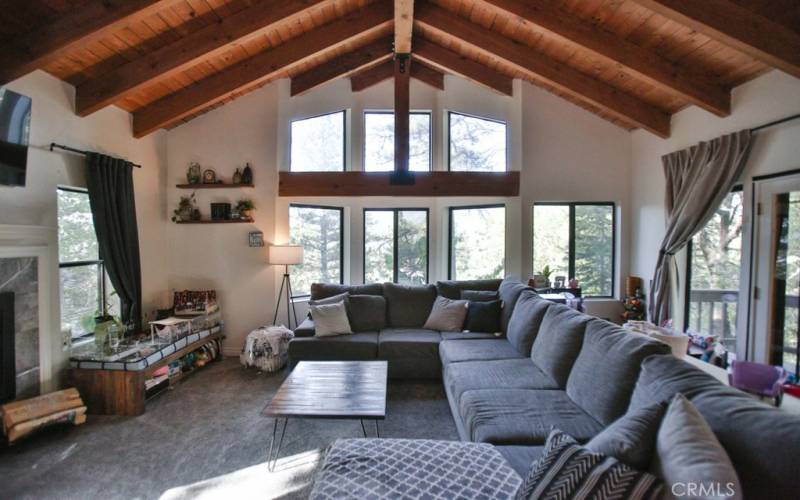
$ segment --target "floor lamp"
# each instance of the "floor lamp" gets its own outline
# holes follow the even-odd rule
[[[268,254],[269,265],[284,265],[285,269],[279,294],[277,300],[273,324],[276,324],[278,314],[282,297],[285,289],[287,313],[287,327],[291,329],[291,317],[290,310],[294,315],[295,327],[299,325],[297,319],[296,311],[293,303],[291,299],[292,295],[290,277],[288,269],[288,265],[299,265],[303,263],[303,250],[302,246],[296,245],[274,245],[269,247]]]

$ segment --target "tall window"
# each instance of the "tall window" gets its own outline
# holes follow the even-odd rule
[[[461,114],[449,111],[448,115],[449,129],[449,171],[482,171],[486,172],[507,170],[507,137],[506,126],[504,122]]]
[[[106,292],[112,288],[107,286],[104,265],[99,255],[99,248],[94,228],[88,193],[84,190],[69,188],[59,188],[57,203],[61,314],[62,328],[68,328],[73,338],[94,332],[95,317],[103,311],[107,299]]]
[[[295,172],[314,171],[345,171],[345,122],[346,118],[344,110],[314,117],[292,121],[291,126],[290,170]]]
[[[612,297],[614,292],[615,256],[615,203],[535,203],[533,210],[533,272],[540,275],[547,266],[552,271],[551,280],[559,276],[569,279],[574,278],[579,281],[583,295],[587,297]]]
[[[428,280],[428,209],[364,209],[364,282],[392,282],[411,285],[425,284]]]
[[[481,279],[502,278],[504,274],[505,244],[505,208],[503,205],[460,207],[450,207],[449,228],[449,273],[450,279]]]
[[[743,214],[743,194],[740,187],[727,195],[705,227],[693,237],[688,247],[688,265],[686,321],[686,327],[695,332],[720,337],[725,348],[735,352],[735,345],[742,244]]]
[[[364,171],[390,171],[394,169],[394,112],[367,111],[364,115]],[[409,169],[413,171],[429,171],[431,162],[431,112],[410,112],[409,117],[409,146],[410,152]]]
[[[310,294],[311,284],[315,282],[330,283],[342,283],[343,277],[343,208],[302,205],[293,205],[289,208],[289,220],[290,244],[301,245],[304,250],[304,264],[292,268],[293,292],[295,296],[305,296]]]

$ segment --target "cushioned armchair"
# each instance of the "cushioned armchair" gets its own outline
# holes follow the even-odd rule
[[[774,398],[776,406],[780,406],[783,393],[783,386],[788,375],[787,371],[781,367],[746,361],[733,361],[732,366],[732,370],[729,376],[729,381],[730,385],[743,391],[757,395],[760,397],[767,397]]]

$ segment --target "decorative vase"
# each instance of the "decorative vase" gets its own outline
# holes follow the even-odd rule
[[[191,163],[186,174],[188,184],[196,184],[200,183],[201,179],[201,168],[199,164],[195,162],[196,163]]]
[[[240,213],[241,217],[247,219],[251,219],[252,217],[252,210],[250,209],[244,209],[246,210],[241,210]]]
[[[233,175],[232,182],[235,184],[241,184],[243,176],[238,167]]]
[[[247,162],[243,172],[241,182],[245,184],[252,184],[253,182],[253,172],[249,162]]]

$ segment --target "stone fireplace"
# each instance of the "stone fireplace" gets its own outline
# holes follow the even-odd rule
[[[22,257],[0,258],[0,383],[0,396],[3,402],[7,399],[22,399],[38,395],[40,391],[40,380],[39,289],[38,257]]]

